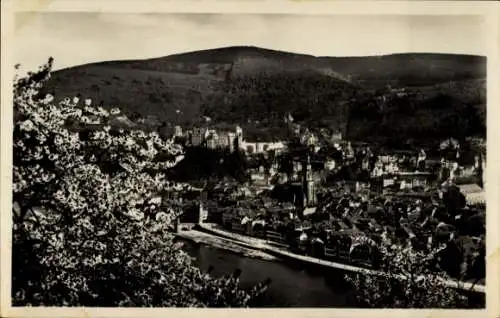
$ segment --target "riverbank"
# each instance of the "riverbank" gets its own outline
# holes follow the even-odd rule
[[[254,249],[260,252],[283,259],[293,260],[310,264],[337,269],[344,271],[361,273],[369,275],[383,276],[387,274],[382,272],[363,268],[320,259],[308,256],[301,255],[289,252],[285,250],[271,245],[266,240],[251,237],[229,232],[218,228],[216,225],[208,224],[202,224],[198,227],[203,231],[210,234],[232,240],[235,245],[244,244],[246,248]],[[462,282],[458,283],[456,280],[446,279],[442,278],[443,284],[449,287],[456,288],[466,291],[471,291],[485,294],[486,290],[485,286],[474,284],[467,282]],[[403,280],[405,277],[400,275]]]
[[[217,248],[230,251],[247,257],[255,258],[264,260],[269,261],[280,261],[280,259],[274,256],[262,251],[256,249],[250,245],[229,238],[225,238],[219,235],[215,235],[200,231],[196,230],[189,230],[187,231],[182,231],[176,234],[177,237],[194,242],[194,243],[208,245]]]

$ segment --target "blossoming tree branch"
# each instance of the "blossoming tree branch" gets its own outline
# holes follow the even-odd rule
[[[56,101],[54,96],[41,94],[44,83],[49,79],[53,61],[52,57],[39,71],[15,80],[14,89],[13,192],[14,201],[13,256],[13,305],[132,306],[247,306],[260,296],[263,285],[257,285],[251,291],[240,288],[237,275],[216,279],[201,271],[193,265],[190,257],[175,244],[170,230],[174,219],[181,212],[173,202],[164,200],[163,195],[175,186],[161,173],[183,159],[183,149],[169,140],[164,140],[156,133],[118,129],[108,125],[109,117],[119,114],[119,109],[96,107],[87,99],[82,105],[78,98]]]

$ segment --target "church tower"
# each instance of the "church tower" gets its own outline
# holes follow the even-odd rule
[[[240,126],[236,126],[235,132],[236,136],[236,140],[238,147],[242,147],[243,143],[243,131],[241,127]],[[239,148],[235,149],[238,150]]]
[[[314,206],[316,203],[316,192],[315,185],[313,177],[312,168],[310,160],[310,156],[308,154],[307,158],[307,162],[306,167],[307,168],[303,169],[304,173],[303,179],[304,199],[304,206]]]

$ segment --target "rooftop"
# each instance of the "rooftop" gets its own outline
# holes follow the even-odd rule
[[[457,186],[463,194],[477,193],[483,192],[483,190],[479,185],[475,184],[464,184],[460,185],[457,185]]]

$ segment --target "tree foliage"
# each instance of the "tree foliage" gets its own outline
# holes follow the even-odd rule
[[[362,140],[376,140],[403,141],[410,139],[431,140],[448,138],[452,136],[460,139],[470,136],[486,136],[486,124],[484,112],[486,103],[484,83],[472,82],[469,90],[465,87],[458,89],[445,89],[437,85],[423,90],[411,89],[404,93],[386,92],[380,93],[367,101],[355,102],[350,109],[348,133],[351,138],[358,138]],[[375,128],[379,132],[375,135],[371,134]]]
[[[217,120],[233,122],[244,122],[248,119],[263,121],[277,120],[281,122],[285,114],[290,113],[297,121],[319,121],[327,118],[337,125],[342,125],[346,122],[348,107],[347,103],[358,94],[358,88],[339,79],[313,72],[299,72],[297,73],[271,74],[260,74],[256,76],[238,76],[220,84],[214,91],[211,97],[202,108],[204,114]]]
[[[386,236],[382,236],[380,247],[382,258],[380,270],[386,274],[379,276],[360,273],[346,275],[346,278],[354,287],[356,301],[359,306],[374,308],[469,308],[474,305],[469,303],[469,297],[444,283],[444,279],[449,277],[446,273],[434,270],[433,265],[437,254],[444,250],[445,246],[439,246],[429,253],[414,249],[410,244],[406,246],[395,244]]]
[[[239,149],[232,152],[228,149],[212,149],[205,147],[188,147],[185,152],[185,159],[173,168],[169,170],[168,175],[171,180],[182,181],[193,181],[228,178],[243,182],[248,181],[249,177],[246,171],[247,161],[244,154]]]
[[[92,106],[88,100],[82,106],[77,99],[54,102],[50,95],[42,96],[39,91],[50,76],[52,64],[51,60],[38,71],[23,78],[16,78],[14,88],[14,106],[15,116],[13,148],[14,155],[13,184],[14,205],[12,287],[13,305],[92,306],[247,306],[262,292],[257,285],[253,290],[244,290],[239,287],[237,275],[221,278],[213,278],[193,266],[191,259],[174,240],[171,231],[172,220],[182,212],[162,197],[175,186],[162,172],[178,163],[183,157],[183,149],[169,140],[164,140],[156,133],[115,129],[106,124],[110,116],[119,113],[118,109],[107,110]]]
[[[262,73],[233,77],[214,86],[212,91],[202,105],[201,112],[215,121],[232,122],[236,123],[257,122],[261,125],[260,130],[276,130],[280,136],[285,136],[286,128],[282,126],[283,117],[290,112],[296,122],[308,124],[313,127],[324,125],[344,131],[349,138],[354,139],[387,142],[403,142],[408,139],[431,140],[452,136],[462,138],[469,136],[485,136],[486,131],[485,112],[485,84],[481,81],[468,81],[417,87],[409,87],[398,90],[387,89],[375,90],[370,88],[370,82],[365,87],[316,72],[303,71],[272,74]]]

